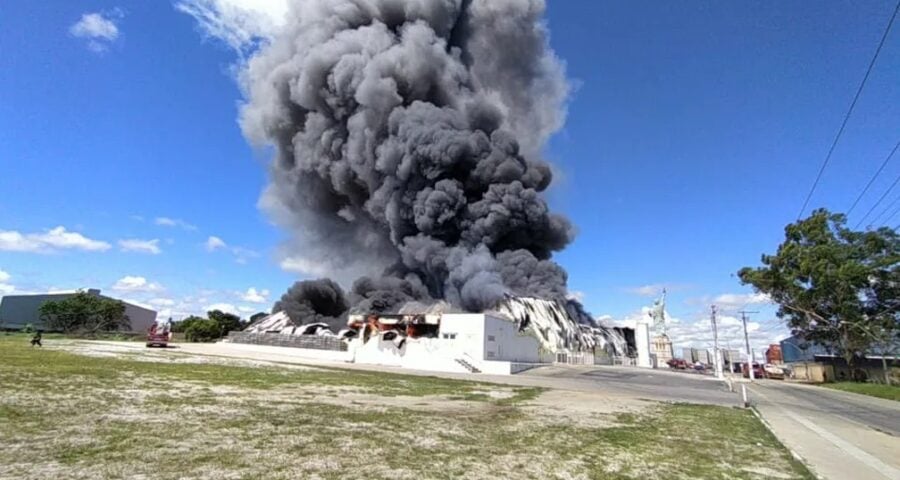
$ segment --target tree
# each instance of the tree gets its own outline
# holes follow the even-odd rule
[[[172,326],[171,331],[175,333],[184,333],[189,326],[194,322],[200,320],[205,320],[204,318],[196,316],[191,315],[179,321],[175,322]]]
[[[121,330],[130,328],[130,321],[125,312],[125,304],[120,301],[83,292],[79,292],[74,295],[63,300],[47,301],[38,308],[45,327],[50,330],[56,330],[68,333],[78,333],[93,334]]]
[[[767,294],[780,307],[776,315],[786,320],[793,333],[832,348],[846,360],[852,372],[853,359],[863,355],[876,343],[880,330],[896,330],[900,317],[900,235],[888,228],[864,231],[854,231],[846,227],[846,216],[821,209],[813,212],[809,218],[788,225],[785,229],[785,239],[775,255],[762,255],[762,267],[741,269],[738,273],[742,283],[752,285],[756,291]]]
[[[249,323],[251,324],[262,318],[263,318],[269,315],[268,313],[264,312],[260,312],[253,314],[249,319]]]
[[[185,336],[188,341],[197,342],[210,342],[222,337],[222,332],[220,324],[214,320],[198,318],[190,323],[185,330]]]
[[[236,315],[223,312],[219,310],[213,310],[208,312],[208,318],[211,320],[216,322],[220,327],[221,335],[225,335],[231,331],[239,331],[242,327],[241,319]]]

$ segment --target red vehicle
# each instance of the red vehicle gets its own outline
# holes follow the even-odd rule
[[[150,328],[147,336],[146,347],[150,348],[154,347],[167,348],[171,338],[171,334],[168,323],[164,324],[161,326],[157,323]]]
[[[754,362],[753,365],[753,372],[754,378],[762,379],[767,377],[766,371],[761,364]],[[744,363],[742,366],[742,373],[744,378],[749,378],[749,371],[748,364]]]
[[[673,369],[677,369],[682,370],[688,369],[688,364],[685,360],[681,359],[673,358],[666,362],[669,367]]]

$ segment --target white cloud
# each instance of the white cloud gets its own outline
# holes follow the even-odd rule
[[[710,320],[706,315],[689,322],[672,316],[667,310],[666,314],[667,322],[666,331],[674,346],[676,356],[680,356],[682,348],[712,349],[714,344],[714,337]],[[742,321],[737,317],[726,315],[718,315],[717,320],[717,326],[720,348],[745,351],[744,335]],[[769,329],[765,328],[759,322],[748,322],[748,335],[752,349],[757,352],[765,349],[772,343],[776,343],[788,335],[787,330],[776,325]],[[636,311],[617,320],[607,314],[597,319],[607,325],[616,325],[634,328],[638,321],[649,321],[649,307],[644,307],[640,311]]]
[[[762,308],[764,310],[774,305],[771,299],[768,295],[761,293],[727,293],[714,296],[705,296],[690,298],[685,301],[686,305],[701,306],[706,309],[715,304],[719,311],[725,313],[734,313],[752,307]]]
[[[10,294],[16,291],[16,288],[12,285],[7,283],[12,277],[10,274],[0,269],[0,296]]]
[[[251,314],[255,313],[259,310],[257,309],[252,307],[246,306],[239,306],[238,309],[241,313],[247,314]]]
[[[634,287],[628,287],[621,290],[636,295],[647,297],[659,297],[664,289],[670,293],[690,289],[692,286],[685,284],[671,283],[658,283],[654,284],[650,284]]]
[[[752,293],[748,294],[723,294],[714,298],[712,303],[716,305],[721,309],[726,311],[742,309],[750,305],[761,305],[773,303],[768,295],[761,293]]]
[[[108,13],[87,13],[83,14],[79,21],[72,25],[69,30],[70,34],[79,38],[83,38],[88,40],[88,48],[99,53],[106,51],[111,43],[115,41],[119,35],[119,30],[115,22],[123,16],[121,9],[117,9]]]
[[[326,265],[304,258],[295,256],[293,257],[287,257],[281,260],[279,265],[282,270],[289,272],[296,273],[308,276],[322,276],[328,273],[328,269]]]
[[[125,252],[132,252],[153,254],[157,254],[161,253],[161,249],[159,247],[160,240],[156,239],[151,240],[131,239],[125,239],[118,242],[120,249]]]
[[[220,238],[215,236],[209,236],[207,240],[204,245],[207,251],[212,252],[217,250],[226,248],[227,244]]]
[[[113,290],[127,292],[157,292],[163,290],[163,287],[157,283],[148,281],[146,278],[138,276],[125,276],[117,281],[112,287]]]
[[[245,293],[240,294],[240,298],[244,301],[252,303],[257,303],[259,304],[267,302],[267,297],[269,296],[270,292],[264,289],[258,291],[254,288],[250,287]]]
[[[176,9],[193,17],[204,34],[208,37],[219,39],[239,53],[245,53],[263,40],[269,39],[285,22],[288,10],[288,0],[178,0],[175,5]]]
[[[176,303],[174,300],[166,298],[154,298],[146,302],[156,307],[172,307],[176,305]]]
[[[0,251],[5,251],[39,253],[51,253],[65,249],[88,251],[105,251],[112,247],[109,243],[88,238],[78,232],[69,232],[64,226],[59,226],[41,233],[23,234],[17,231],[6,231],[0,230]]]
[[[660,295],[664,286],[659,284],[652,284],[650,285],[645,285],[637,287],[630,287],[625,289],[626,292],[638,295],[647,297]]]
[[[185,221],[180,219],[176,219],[168,217],[157,217],[154,221],[155,224],[159,226],[170,227],[178,227],[190,231],[196,231],[198,227]]]
[[[220,250],[226,250],[232,253],[237,264],[246,264],[250,258],[257,258],[261,255],[257,251],[239,246],[232,246],[225,242],[222,238],[215,236],[209,236],[206,242],[204,242],[203,247],[209,252],[214,252]]]
[[[249,249],[242,247],[231,247],[230,249],[235,257],[235,261],[240,264],[246,264],[249,259],[253,258],[257,258],[261,255],[257,251]]]

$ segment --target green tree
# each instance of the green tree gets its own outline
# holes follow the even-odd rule
[[[775,254],[762,256],[762,267],[741,269],[738,274],[743,284],[752,285],[756,291],[768,294],[779,307],[777,315],[786,320],[793,333],[831,348],[845,359],[852,370],[854,358],[862,356],[876,343],[880,331],[897,327],[900,317],[900,297],[900,235],[888,228],[856,232],[846,227],[846,216],[819,209],[806,219],[788,225],[785,229],[785,239]]]
[[[242,324],[239,316],[232,314],[223,312],[219,310],[213,310],[208,312],[208,318],[211,320],[216,322],[219,326],[221,331],[221,335],[225,335],[231,331],[238,331],[242,329]]]
[[[191,315],[173,324],[171,331],[175,333],[184,333],[189,326],[193,323],[200,320],[207,320],[201,317]]]
[[[130,321],[125,312],[125,304],[121,301],[90,294],[86,292],[79,292],[74,295],[63,300],[47,301],[39,307],[39,313],[46,329],[70,333],[94,334],[98,333],[129,329]]]
[[[186,328],[184,333],[187,340],[193,342],[209,342],[214,341],[222,336],[222,331],[219,323],[210,319],[202,319],[198,318],[190,323]]]
[[[249,319],[249,323],[251,324],[262,318],[263,318],[269,315],[268,313],[264,312],[260,312],[253,314]]]

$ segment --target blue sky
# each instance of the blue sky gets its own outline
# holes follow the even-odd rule
[[[895,2],[625,2],[549,0],[548,17],[552,47],[565,62],[573,88],[566,125],[550,142],[546,154],[560,172],[548,195],[552,206],[570,217],[580,232],[575,243],[556,258],[570,273],[570,288],[581,293],[589,310],[621,322],[632,321],[665,285],[677,344],[708,343],[707,311],[713,301],[725,308],[726,323],[736,328],[733,311],[743,306],[756,311],[754,340],[759,346],[784,333],[768,307],[732,275],[778,245],[785,224],[794,220],[884,29]],[[264,185],[267,154],[247,146],[236,121],[241,94],[234,77],[239,36],[277,22],[283,4],[248,0],[187,0],[181,6],[210,7],[223,29],[209,33],[172,1],[98,1],[2,2],[0,15],[0,294],[95,287],[178,316],[216,305],[248,313],[266,309],[299,275],[279,266],[278,247],[287,234],[272,226],[255,204]],[[900,136],[900,28],[894,28],[810,206],[846,210]],[[900,157],[892,162],[851,217],[853,225],[900,173]],[[249,10],[258,24],[237,22]],[[733,327],[724,336],[736,343]]]

